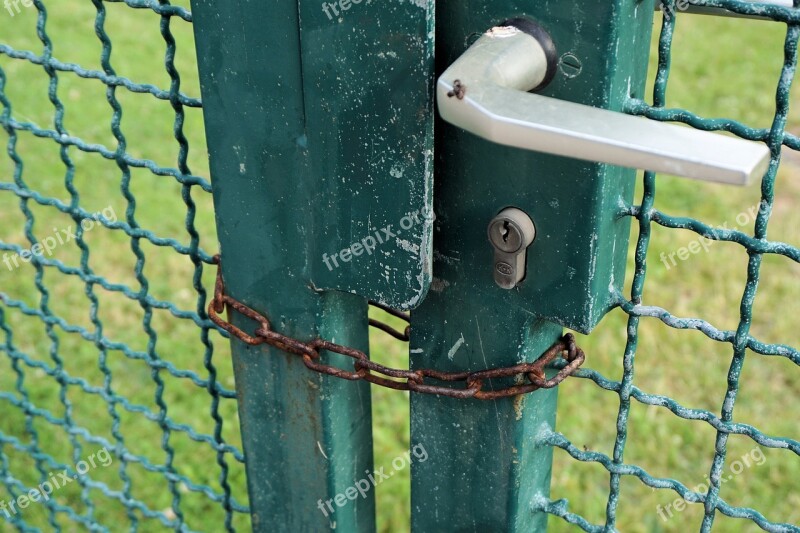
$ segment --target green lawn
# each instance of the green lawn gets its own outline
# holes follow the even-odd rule
[[[687,108],[703,116],[734,118],[758,127],[770,127],[774,106],[774,93],[782,61],[784,26],[756,21],[681,16],[676,34],[668,106]],[[748,257],[739,245],[721,243],[668,269],[658,258],[697,239],[691,232],[654,227],[644,303],[660,306],[679,316],[704,318],[720,329],[736,329]],[[688,407],[720,412],[732,348],[696,332],[676,331],[653,319],[642,320],[635,384],[648,393],[667,395]],[[633,403],[625,462],[641,466],[654,476],[676,478],[691,489],[706,481],[714,451],[715,432],[706,423],[685,421],[665,409]],[[729,463],[748,456],[753,464],[724,484],[721,496],[730,504],[756,508],[772,521],[800,523],[800,459],[790,452],[758,448],[748,437],[730,437]],[[743,373],[735,420],[754,425],[770,435],[798,439],[800,372],[789,360],[749,354]],[[163,66],[164,46],[156,14],[108,2],[107,30],[115,46],[111,59],[118,75],[167,89],[170,80]],[[800,346],[800,266],[784,258],[766,257],[751,332],[761,341]],[[619,398],[586,380],[572,379],[561,386],[558,428],[577,446],[611,455]],[[737,226],[736,216],[759,204],[759,187],[727,188],[659,176],[656,207],[670,214],[694,217],[714,225]],[[178,158],[170,103],[120,89],[116,92],[124,111],[121,127],[132,155],[174,168]],[[66,109],[63,123],[71,135],[114,149],[116,142],[110,128],[112,113],[101,82],[61,73],[57,92]],[[136,220],[144,229],[189,245],[180,183],[133,168],[130,189],[137,199]],[[48,2],[47,30],[59,60],[99,70],[101,46],[93,31],[95,11],[90,2]],[[634,478],[623,478],[618,525],[623,531],[681,531],[698,528],[703,509],[695,504],[664,521],[657,511],[677,498],[671,491],[653,491]],[[607,471],[595,464],[578,462],[556,450],[552,497],[570,499],[570,509],[594,523],[603,523],[609,482]],[[53,106],[48,99],[48,77],[40,66],[0,55],[0,65],[8,79],[5,90],[16,120],[53,128]],[[114,162],[72,148],[67,151],[75,166],[74,182],[83,208],[92,213],[111,208],[120,221],[125,219],[126,202],[120,192],[120,171]],[[142,241],[151,296],[191,312],[196,307],[190,259]],[[17,143],[27,186],[45,196],[71,201],[57,144],[22,132]],[[408,395],[376,388],[373,393],[376,464],[387,465],[409,445]],[[158,308],[153,315],[157,354],[176,367],[206,377],[199,328]],[[139,291],[129,239],[121,232],[95,228],[85,234],[94,273]],[[141,307],[124,295],[95,288],[105,337],[141,352],[148,348]],[[787,152],[776,184],[777,198],[769,238],[799,245],[800,155]],[[621,378],[627,314],[616,310],[590,336],[579,339],[589,357],[587,366],[614,380]],[[163,396],[173,420],[210,436],[214,432],[210,395],[189,380],[168,377]],[[47,267],[44,276],[51,311],[73,325],[93,329],[84,282]],[[156,390],[148,366],[117,351],[107,352],[114,392],[157,413]],[[214,450],[175,431],[171,440],[179,473],[221,493]],[[409,527],[409,471],[405,468],[377,489],[379,530],[402,531]],[[102,389],[105,383],[93,344],[57,328],[58,352],[68,373]],[[17,349],[50,366],[52,341],[40,319],[5,306],[5,318]],[[165,461],[158,424],[119,407],[120,429],[130,451],[160,465]],[[75,423],[111,441],[112,419],[102,398],[71,385],[67,393]],[[41,53],[34,7],[13,16],[0,11],[0,44]],[[133,496],[155,511],[168,510],[172,497],[163,478],[135,464],[128,466]],[[0,294],[40,310],[34,268],[28,263],[10,271],[0,262]],[[181,508],[191,529],[221,531],[222,507],[180,485]],[[65,416],[56,381],[41,370],[25,367],[24,385],[34,404],[58,417]],[[191,25],[173,18],[183,93],[199,96]],[[18,196],[0,190],[0,242],[29,247]],[[187,108],[185,130],[191,146],[189,165],[194,175],[209,176],[201,111]],[[195,187],[196,225],[204,251],[214,253],[217,249],[211,196]],[[42,451],[65,463],[72,463],[66,432],[34,416]],[[67,215],[31,201],[28,205],[35,218],[34,232],[40,240],[73,223]],[[30,443],[24,414],[0,395],[0,432]],[[96,519],[115,530],[127,525],[124,506],[93,491]],[[39,482],[31,455],[4,445],[11,472],[29,486]],[[213,333],[214,357],[222,386],[234,388],[226,341]],[[220,407],[226,441],[240,448],[235,402],[225,399]],[[372,349],[394,365],[408,358],[403,346],[378,335]],[[244,469],[229,456],[231,489],[237,501],[247,504]],[[0,391],[15,391],[17,378],[7,355],[0,356]],[[52,257],[78,269],[81,251],[73,243],[56,248]],[[76,484],[57,493],[57,503],[85,512]],[[91,472],[115,491],[123,488],[117,465]],[[757,530],[752,523],[718,516],[715,531]],[[32,525],[48,529],[45,507],[33,504],[22,515]],[[13,182],[13,163],[6,155],[0,156],[0,183]],[[143,531],[157,531],[164,526],[140,516]],[[555,532],[575,529],[555,517],[549,522]],[[793,111],[789,129],[800,133],[800,115]],[[68,532],[78,528],[61,513],[58,520]],[[234,525],[245,531],[250,520],[239,513]],[[78,438],[88,456],[99,447]],[[206,268],[204,286],[212,288],[212,272]],[[12,499],[6,488],[0,486],[0,501]],[[9,137],[2,131],[0,143],[5,146]],[[751,219],[741,230],[753,231]]]

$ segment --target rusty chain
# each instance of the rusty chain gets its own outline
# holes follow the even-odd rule
[[[216,255],[215,262],[218,267],[214,297],[208,308],[209,317],[217,325],[248,345],[255,346],[266,344],[301,357],[306,367],[320,373],[352,381],[362,380],[391,389],[438,395],[462,399],[470,398],[488,400],[526,394],[542,388],[547,389],[555,387],[579,368],[585,360],[585,354],[576,344],[573,334],[566,334],[533,363],[523,363],[503,368],[496,368],[473,372],[443,372],[431,369],[405,370],[389,368],[374,362],[362,351],[319,339],[308,342],[303,342],[274,331],[268,318],[255,310],[225,294],[220,258]],[[219,316],[227,307],[260,324],[252,336]],[[321,362],[321,351],[327,351],[347,356],[354,359],[354,371],[350,372]],[[520,383],[527,379],[529,383],[519,384],[498,390],[482,391],[485,379],[516,378]],[[402,332],[371,318],[369,324],[400,340],[409,341],[410,326]],[[550,379],[546,379],[545,368],[562,354],[568,364]],[[465,382],[467,387],[462,389],[426,384],[426,377],[441,382]],[[370,304],[408,322],[409,315],[370,301]]]

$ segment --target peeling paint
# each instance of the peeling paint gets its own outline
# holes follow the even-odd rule
[[[463,334],[463,332],[460,337],[456,342],[452,348],[448,351],[448,357],[452,362],[454,359],[454,357],[456,353],[461,347],[461,346],[465,344],[465,340]]]

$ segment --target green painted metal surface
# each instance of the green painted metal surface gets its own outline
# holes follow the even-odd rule
[[[433,120],[433,41],[427,37],[433,30],[433,9],[424,1],[338,2],[299,1],[305,128],[303,141],[308,155],[308,174],[300,179],[311,187],[302,210],[313,218],[305,237],[307,253],[306,277],[318,288],[352,292],[396,308],[408,309],[416,306],[427,292],[431,279]]]
[[[437,252],[446,260],[475,268],[474,299],[500,299],[506,304],[582,332],[589,332],[614,304],[614,291],[623,284],[630,220],[620,215],[620,207],[631,202],[635,172],[627,169],[494,146],[443,123],[437,142],[437,215],[446,221],[441,227],[455,229],[437,233]],[[439,73],[454,61],[477,34],[510,17],[526,14],[539,20],[552,35],[560,56],[569,57],[543,95],[619,111],[629,96],[637,97],[643,92],[652,24],[652,2],[615,2],[589,5],[562,2],[478,1],[459,7],[452,3],[439,4],[437,16],[437,66]],[[528,277],[517,290],[505,293],[496,290],[482,265],[489,265],[485,229],[492,216],[508,205],[527,211],[536,225],[537,239],[528,251]],[[580,70],[568,65],[578,62]]]
[[[296,274],[317,289],[351,292],[399,309],[411,309],[425,297],[431,278],[433,118],[433,39],[433,10],[423,2],[394,1],[384,2],[298,2],[253,8],[250,2],[238,0],[216,9],[241,12],[240,16],[206,14],[203,2],[196,3],[199,49],[207,50],[204,40],[215,41],[217,33],[245,32],[246,23],[237,20],[279,14],[284,41],[267,43],[261,36],[241,35],[241,46],[235,52],[232,43],[224,43],[224,52],[215,54],[215,65],[199,57],[205,93],[215,87],[240,83],[236,96],[219,94],[213,106],[207,104],[205,111],[221,115],[215,126],[237,129],[249,141],[244,123],[259,127],[255,137],[292,147],[302,164],[294,173],[272,177],[290,182],[298,196],[295,215],[279,222],[302,225],[300,244],[274,247],[274,254],[301,253],[307,260]],[[235,136],[236,144],[214,148],[234,160],[217,179],[246,180],[257,174],[264,174],[276,153],[249,149]],[[271,90],[292,92],[303,127],[290,132],[286,122],[256,122],[271,112],[261,97],[272,100]],[[297,61],[300,79],[292,81],[276,76],[269,80],[273,65]],[[220,29],[213,25],[230,20],[231,26]],[[288,25],[295,29],[296,35],[283,30]],[[233,118],[247,115],[243,124]],[[244,79],[242,68],[252,69]],[[281,108],[292,104],[277,101]],[[284,136],[293,135],[290,144]]]
[[[398,307],[410,307],[424,296],[430,281],[432,121],[432,43],[427,37],[433,14],[412,2],[350,3],[350,9],[330,18],[317,2],[216,2],[196,0],[193,9],[224,277],[227,293],[269,316],[278,331],[304,340],[320,337],[368,351],[366,297]],[[374,491],[340,506],[334,500],[353,484],[353,475],[372,469],[370,387],[310,373],[299,358],[266,347],[252,348],[234,341],[234,360],[247,465],[254,531],[310,531],[335,527],[346,532],[374,530]],[[327,360],[342,367],[352,365],[345,357],[329,354]],[[232,317],[241,327],[253,329],[239,317]]]
[[[430,457],[426,462],[412,464],[412,530],[417,531],[542,531],[546,524],[546,514],[532,512],[528,505],[539,494],[548,495],[553,448],[537,446],[534,436],[541,427],[555,427],[556,390],[542,390],[529,395],[491,401],[465,400],[417,395],[411,397],[411,426],[412,442],[424,445]],[[447,371],[476,370],[519,363],[521,359],[534,360],[561,336],[561,326],[541,321],[534,323],[530,316],[522,313],[510,313],[501,305],[491,305],[470,299],[468,284],[464,289],[450,288],[444,294],[432,292],[413,318],[414,333],[411,346],[412,367],[433,366]],[[492,384],[496,389],[505,384],[496,380]]]
[[[473,371],[534,360],[561,335],[561,325],[588,332],[615,303],[612,290],[623,282],[630,221],[619,216],[619,207],[632,201],[634,171],[524,151],[492,144],[444,123],[437,123],[435,207],[436,213],[434,279],[430,295],[412,316],[411,366]],[[414,467],[412,485],[412,527],[417,531],[541,531],[546,527],[547,515],[533,506],[548,497],[552,448],[536,445],[538,435],[555,425],[556,390],[487,403],[412,396],[412,442],[423,442],[431,459]],[[442,72],[466,49],[475,36],[506,19],[524,14],[537,20],[550,32],[560,55],[571,53],[582,65],[579,75],[565,66],[542,94],[619,111],[630,96],[641,95],[645,81],[654,4],[624,0],[588,4],[557,1],[532,2],[481,0],[468,3],[442,2],[437,7],[437,71]],[[512,205],[532,216],[538,236],[528,251],[527,279],[509,292],[496,286],[492,276],[493,254],[485,230],[496,213]]]

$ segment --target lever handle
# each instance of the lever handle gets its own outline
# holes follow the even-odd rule
[[[769,164],[770,153],[766,145],[730,137],[552,98],[529,92],[546,84],[555,72],[557,57],[549,36],[537,23],[523,19],[516,19],[488,31],[451,65],[438,79],[437,94],[439,113],[444,120],[491,141],[504,145],[586,160],[660,172],[708,181],[743,185],[765,173]]]

